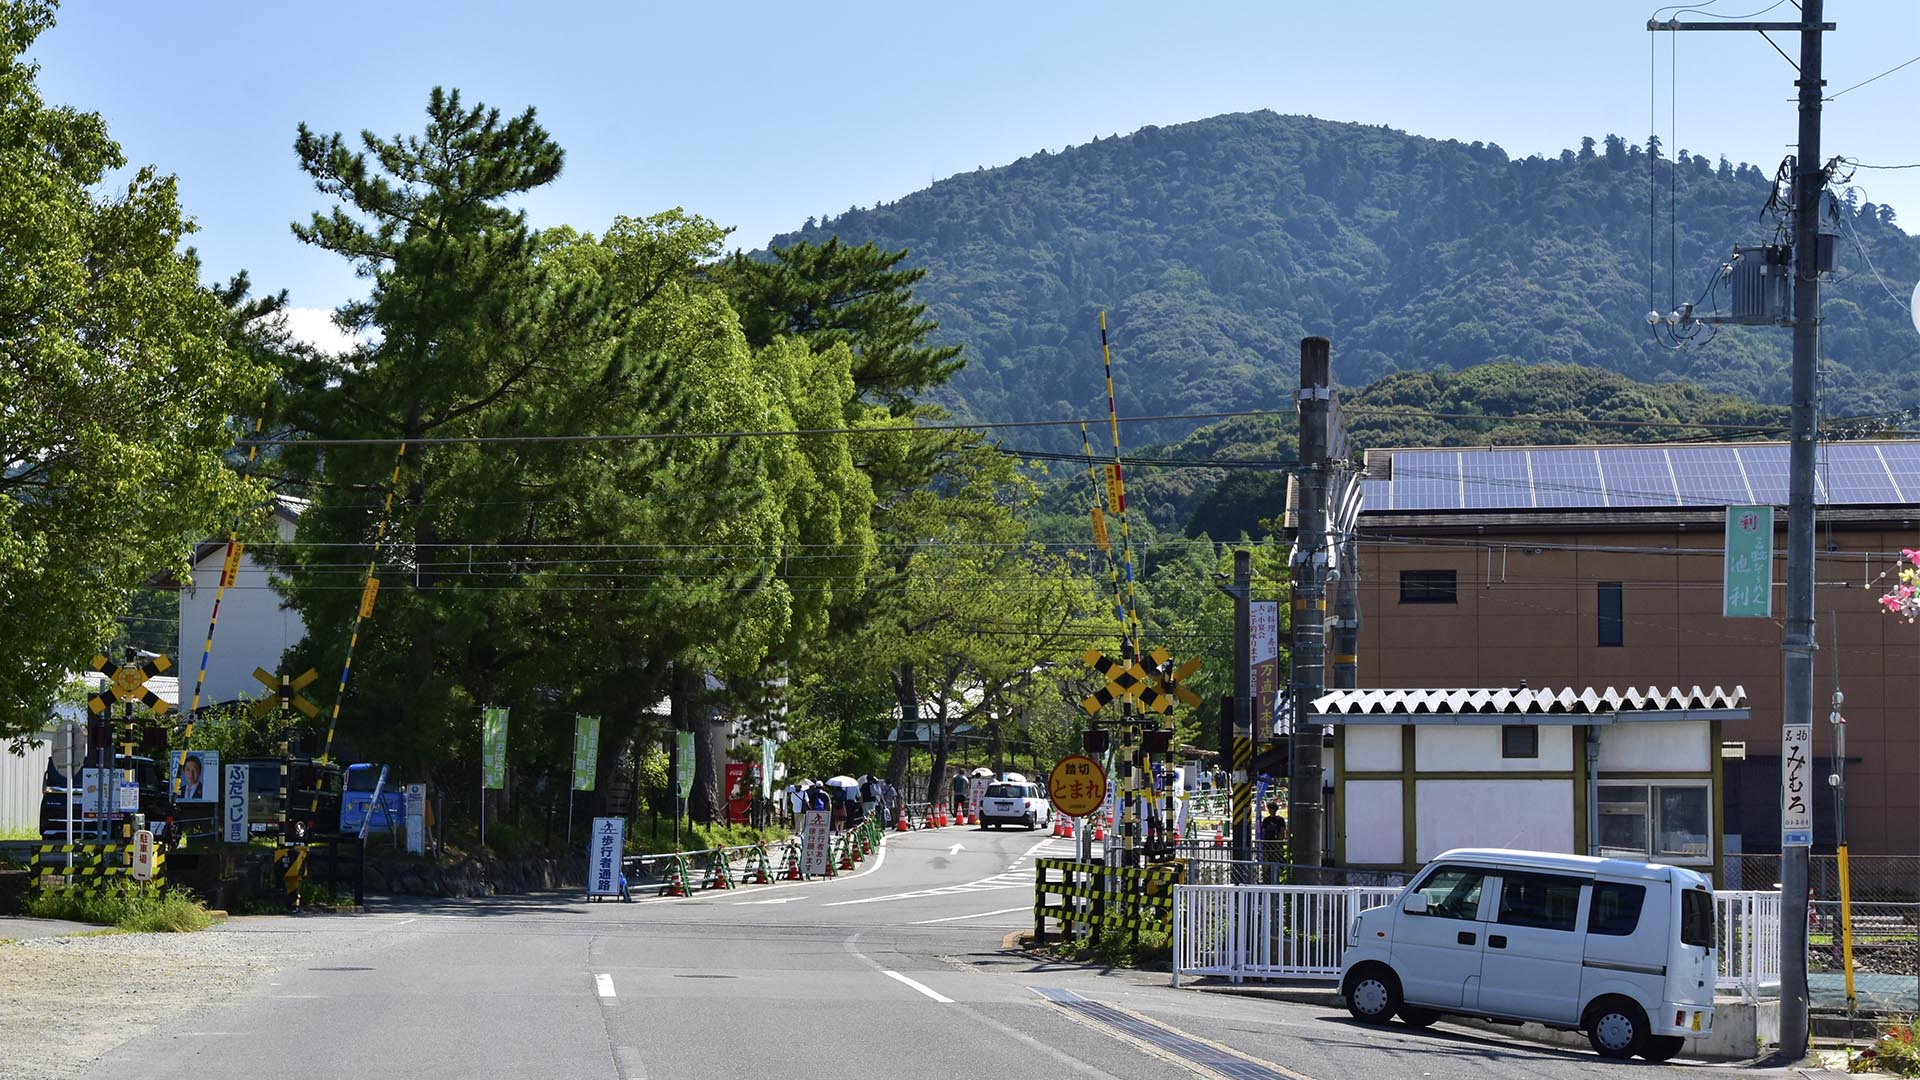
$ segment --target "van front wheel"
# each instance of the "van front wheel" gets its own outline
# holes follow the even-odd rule
[[[1606,997],[1596,1002],[1588,1009],[1586,1029],[1593,1049],[1601,1056],[1614,1059],[1629,1058],[1644,1051],[1649,1035],[1645,1014],[1638,1005],[1623,997]]]
[[[1401,991],[1397,979],[1390,969],[1378,963],[1369,963],[1356,968],[1349,976],[1343,994],[1347,1007],[1354,1018],[1366,1023],[1385,1024],[1401,1008]]]

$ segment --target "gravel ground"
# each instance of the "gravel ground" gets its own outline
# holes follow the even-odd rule
[[[91,1063],[124,1041],[176,1021],[197,1008],[250,987],[268,973],[328,951],[346,935],[301,933],[286,919],[241,919],[194,934],[106,934],[82,937],[42,938],[0,945],[0,1080],[57,1080],[80,1076]]]

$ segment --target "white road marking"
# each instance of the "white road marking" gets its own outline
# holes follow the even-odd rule
[[[613,1052],[616,1066],[621,1080],[647,1080],[647,1073],[636,1048],[629,1046],[615,1046]]]
[[[953,999],[944,996],[923,984],[911,978],[892,970],[882,969],[882,973],[910,987],[938,1003],[953,1003]]]
[[[594,975],[598,997],[605,999],[611,999],[616,997],[614,985],[610,975],[602,973]]]
[[[783,904],[805,899],[806,894],[762,900],[735,902],[734,906],[743,906],[762,905]]]
[[[403,920],[372,928],[371,932],[380,932],[397,928],[417,921],[417,917],[411,917]]]
[[[963,850],[963,844],[956,843],[949,850],[949,856],[954,855]]]
[[[908,925],[929,925],[957,921],[961,921],[1019,912],[1028,912],[1032,911],[1032,905],[959,916],[948,917],[915,922]]]
[[[844,906],[937,896],[956,895],[973,892],[1013,888],[1032,887],[1032,880],[1024,875],[1003,874],[992,877],[955,885],[825,904],[821,907]]]

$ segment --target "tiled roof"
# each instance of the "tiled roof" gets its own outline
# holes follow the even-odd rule
[[[1668,714],[1713,712],[1745,714],[1749,704],[1743,685],[1729,691],[1717,686],[1708,691],[1696,686],[1689,688],[1564,689],[1534,688],[1504,689],[1348,689],[1332,691],[1313,700],[1313,714],[1323,717],[1389,716],[1406,718],[1480,716],[1580,717],[1613,718],[1621,714]]]

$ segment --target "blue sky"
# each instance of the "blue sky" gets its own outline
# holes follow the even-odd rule
[[[1679,35],[1677,95],[1668,88],[1669,36],[1645,31],[1650,5],[1612,0],[1305,3],[706,3],[275,3],[70,0],[35,50],[47,99],[102,113],[132,160],[177,174],[211,276],[245,266],[262,287],[290,289],[295,306],[325,309],[365,290],[339,258],[301,247],[287,226],[326,205],[296,168],[291,146],[298,121],[322,131],[418,132],[427,91],[438,83],[512,112],[531,104],[568,154],[564,176],[527,202],[533,221],[600,231],[612,217],[680,206],[736,228],[735,243],[751,248],[813,216],[895,199],[944,176],[1139,128],[1258,108],[1392,126],[1426,136],[1495,142],[1517,157],[1576,145],[1581,135],[1643,137],[1655,99],[1658,133],[1666,141],[1674,103],[1679,148],[1773,167],[1794,139],[1793,70],[1754,33]],[[1881,165],[1920,162],[1920,63],[1829,103],[1825,150]],[[1830,93],[1920,55],[1920,4],[1912,0],[1827,0]],[[1920,229],[1920,169],[1858,175],[1868,196],[1908,212],[1901,225]],[[1748,16],[1774,0],[1717,0],[1706,12]],[[1766,19],[1799,17],[1785,0]]]

